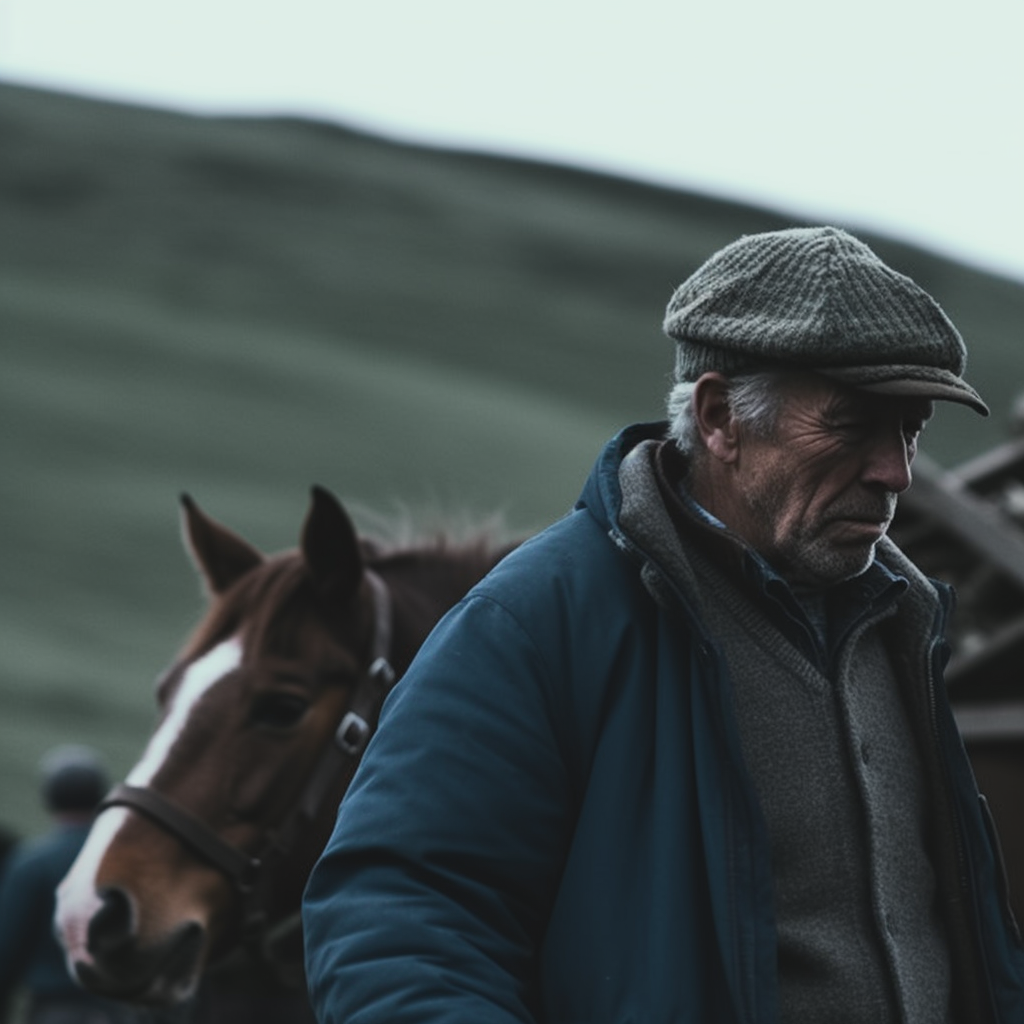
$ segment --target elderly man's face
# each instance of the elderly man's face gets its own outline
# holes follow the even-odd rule
[[[929,400],[877,395],[842,387],[820,376],[807,376],[790,381],[774,433],[768,438],[742,432],[734,481],[742,522],[739,532],[786,578],[798,586],[818,587],[856,576],[869,566],[878,540],[884,535],[894,515],[897,496],[909,486],[918,437],[932,410]]]

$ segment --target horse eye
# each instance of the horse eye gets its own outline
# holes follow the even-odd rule
[[[258,696],[255,700],[249,717],[254,724],[277,729],[285,729],[294,725],[302,718],[309,706],[308,701],[297,695],[278,693],[267,693]]]

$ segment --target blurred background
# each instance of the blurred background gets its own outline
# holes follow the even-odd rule
[[[536,530],[569,509],[604,440],[628,421],[660,418],[673,354],[659,327],[671,289],[714,250],[743,233],[825,221],[852,229],[937,297],[964,333],[971,353],[967,375],[994,409],[989,421],[946,407],[928,428],[923,449],[949,468],[1002,440],[1024,378],[1024,134],[1020,130],[1024,9],[1016,0],[981,0],[963,9],[910,0],[868,0],[847,9],[796,0],[707,4],[637,0],[628,5],[530,0],[512,4],[297,1],[276,7],[223,0],[184,0],[165,6],[108,0],[4,0],[0,7],[0,515],[0,821],[26,835],[44,828],[35,766],[53,743],[90,742],[121,776],[138,756],[154,721],[151,685],[202,610],[199,587],[178,539],[178,494],[187,490],[207,511],[268,551],[294,546],[313,482],[332,488],[366,530],[470,525],[500,515],[509,534]]]

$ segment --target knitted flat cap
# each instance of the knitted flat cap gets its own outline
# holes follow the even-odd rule
[[[704,372],[717,371],[730,375],[776,368],[807,369],[853,386],[877,392],[948,400],[964,404],[987,416],[989,410],[976,391],[961,378],[966,362],[965,342],[938,303],[912,280],[886,266],[867,245],[837,227],[797,228],[745,236],[716,253],[675,290],[667,308],[663,331],[677,342],[676,381],[694,381]]]

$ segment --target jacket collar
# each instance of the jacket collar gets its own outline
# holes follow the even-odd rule
[[[634,424],[623,429],[605,445],[585,484],[580,497],[575,506],[576,510],[585,508],[608,532],[621,538],[619,520],[622,504],[622,495],[619,473],[620,464],[632,450],[646,440],[662,440],[666,437],[668,425],[665,421]]]
[[[621,547],[645,551],[645,560],[651,553],[649,539],[631,536],[633,529],[624,529],[621,520],[623,497],[620,469],[627,456],[642,444],[650,452],[650,499],[660,502],[678,538],[709,554],[734,583],[771,612],[780,630],[826,671],[845,637],[866,616],[889,610],[909,587],[908,572],[921,577],[888,540],[878,546],[891,557],[885,559],[877,557],[865,573],[828,589],[819,600],[796,594],[786,581],[757,552],[687,496],[684,484],[687,468],[686,459],[671,442],[665,440],[667,424],[660,422],[633,425],[620,432],[605,448],[587,482],[576,508],[585,507],[604,527]]]

